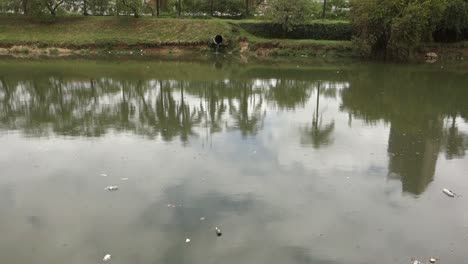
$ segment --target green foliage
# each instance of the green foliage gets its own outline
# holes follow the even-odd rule
[[[406,1],[400,0],[355,0],[351,2],[353,10],[351,17],[351,21],[354,27],[356,34],[354,41],[357,48],[361,55],[374,57],[389,58],[399,60],[405,60],[409,58],[414,50],[419,47],[422,41],[429,41],[436,26],[441,20],[447,5],[446,0],[410,0]]]
[[[22,1],[18,0],[0,0],[0,12],[7,12],[20,13],[22,10]]]
[[[442,19],[438,25],[434,35],[435,40],[443,42],[455,41],[459,41],[464,39],[464,38],[468,39],[468,0],[451,0],[448,4]]]
[[[294,1],[286,0],[273,0],[268,4],[270,5],[267,11],[267,17],[271,19],[275,23],[282,25],[283,32],[288,32],[293,30],[297,25],[304,24],[312,15],[311,1],[307,0],[298,0]]]
[[[126,14],[132,14],[135,18],[139,17],[143,8],[143,1],[141,0],[116,0],[117,2],[117,6],[116,4],[117,9],[121,12],[123,12]]]
[[[331,40],[350,40],[352,35],[352,29],[350,24],[346,22],[337,22],[331,23],[319,21],[312,22],[296,25],[293,30],[286,32],[283,31],[283,25],[267,22],[255,23],[243,22],[238,24],[248,32],[256,36],[267,38],[279,38],[302,39]]]
[[[89,9],[93,15],[98,15],[113,14],[115,10],[115,2],[110,0],[88,0]]]
[[[63,6],[70,2],[63,0],[30,0],[30,6],[29,15],[38,20],[42,22],[51,22],[55,21],[57,14],[64,13]]]
[[[348,18],[350,13],[349,8],[349,1],[343,0],[327,0],[326,11],[326,18],[329,19],[341,19]],[[321,17],[322,13],[322,7],[320,7],[318,15],[319,16]]]

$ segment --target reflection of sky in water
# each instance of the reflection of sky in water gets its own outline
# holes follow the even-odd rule
[[[178,137],[165,142],[157,132],[154,137],[137,136],[130,130],[115,131],[109,124],[103,137],[57,136],[52,133],[42,133],[43,137],[24,137],[24,131],[5,130],[0,137],[1,153],[0,201],[1,217],[0,259],[1,263],[96,263],[107,253],[113,254],[112,263],[375,263],[407,263],[411,257],[439,257],[450,264],[464,259],[464,246],[468,241],[468,214],[465,209],[464,198],[449,199],[441,194],[441,188],[452,187],[459,193],[468,192],[468,181],[462,176],[468,169],[466,158],[449,159],[439,150],[433,178],[424,183],[419,196],[403,189],[399,174],[391,178],[389,164],[389,140],[392,124],[381,120],[369,123],[342,110],[341,89],[349,89],[349,83],[335,83],[337,94],[320,95],[319,117],[323,125],[335,122],[329,143],[315,147],[304,140],[304,129],[312,125],[317,102],[317,90],[312,89],[301,107],[291,108],[264,97],[265,93],[279,82],[269,79],[252,81],[253,88],[247,99],[247,117],[259,116],[258,128],[255,133],[244,133],[236,127],[236,121],[227,110],[221,117],[221,132],[210,133],[208,116],[193,127],[194,134],[184,145]],[[99,96],[99,105],[104,109],[117,108],[124,96],[118,91]],[[206,100],[186,92],[183,99],[190,109],[209,107]],[[142,94],[148,104],[158,96],[159,82],[149,81],[151,88]],[[468,134],[468,127],[462,118],[457,118],[457,130]],[[110,193],[104,190],[106,185],[120,185],[120,191]],[[234,109],[241,109],[242,100],[234,98],[231,103]],[[223,229],[223,237],[217,238],[213,229],[216,225]],[[140,120],[139,111],[132,117],[134,124],[145,126]],[[172,92],[175,102],[181,102],[180,90]],[[29,95],[20,89],[22,101],[30,101]],[[139,105],[138,97],[131,97],[128,102]],[[330,83],[322,82],[324,90],[331,87]],[[186,236],[193,241],[189,244],[184,243]],[[424,149],[434,143],[428,139]],[[85,86],[71,84],[79,90]],[[451,119],[442,120],[450,126]],[[72,99],[64,95],[64,101]]]

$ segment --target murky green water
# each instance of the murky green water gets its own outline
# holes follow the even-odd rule
[[[412,257],[425,260],[432,256],[440,259],[440,263],[466,263],[468,238],[468,129],[468,67],[462,65],[446,66],[442,64],[413,66],[368,64],[239,63],[226,60],[183,61],[85,60],[34,61],[3,59],[0,65],[0,263],[71,264],[100,263],[105,254],[112,254],[111,263],[139,264],[170,263],[307,263],[320,264],[409,263]],[[442,193],[444,187],[462,195],[451,199]],[[120,190],[111,192],[104,189],[110,185],[118,185]],[[216,237],[214,226],[222,228],[223,236]]]

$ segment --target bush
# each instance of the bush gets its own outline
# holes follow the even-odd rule
[[[459,41],[464,39],[468,39],[468,1],[464,0],[451,0],[448,4],[443,16],[442,21],[438,24],[433,36],[436,41],[443,42],[448,42]]]
[[[254,35],[265,38],[279,38],[302,39],[331,40],[350,40],[352,36],[352,29],[350,24],[346,22],[337,22],[333,23],[319,22],[313,22],[305,24],[296,25],[292,31],[285,31],[281,24],[270,23],[266,22],[256,23],[239,23],[240,26],[248,32]]]
[[[394,0],[355,0],[351,2],[352,6],[351,21],[356,34],[354,40],[359,53],[365,56],[401,60],[406,60],[411,56],[412,52],[418,48],[423,41],[431,41],[433,32],[442,19],[445,9],[447,5],[445,0],[410,0],[406,1]]]
[[[308,18],[310,18],[312,14],[312,7],[311,3],[317,3],[306,0],[297,0],[293,1],[287,0],[272,0],[269,7],[267,11],[267,17],[275,23],[282,25],[282,31],[291,31],[297,26],[306,22]]]

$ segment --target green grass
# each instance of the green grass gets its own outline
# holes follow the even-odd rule
[[[146,18],[135,19],[131,17],[59,17],[55,23],[47,24],[33,21],[24,17],[10,16],[1,16],[0,21],[0,46],[18,45],[58,46],[65,47],[114,47],[145,46],[174,45],[193,45],[206,44],[214,35],[219,34],[226,36],[230,34],[231,25],[213,20],[187,19],[178,19],[166,18],[162,19]]]
[[[130,17],[58,17],[54,23],[41,23],[22,16],[0,16],[0,47],[20,46],[59,47],[91,50],[96,49],[128,49],[149,47],[170,46],[180,47],[189,46],[206,46],[207,42],[215,35],[220,34],[227,38],[230,45],[230,50],[234,51],[239,50],[238,40],[247,40],[250,46],[250,50],[254,52],[260,49],[273,49],[276,55],[315,56],[327,53],[348,53],[351,48],[351,43],[347,41],[275,39],[260,38],[249,33],[237,23],[257,21],[258,20],[235,20],[214,18],[210,19],[187,19],[146,17],[137,19]],[[330,23],[341,23],[336,21],[330,21]],[[264,19],[259,21],[265,23]]]

